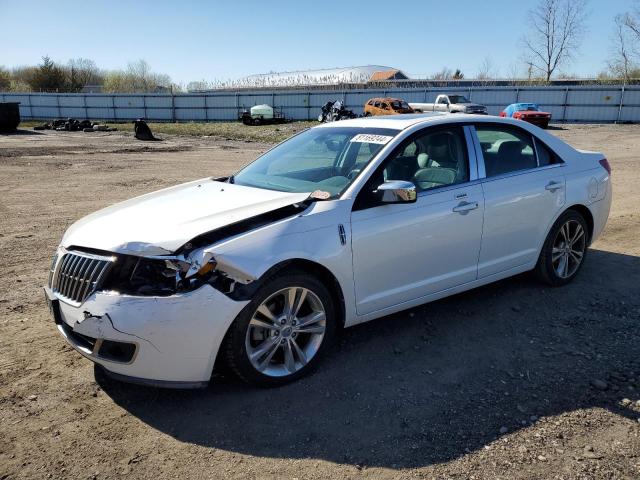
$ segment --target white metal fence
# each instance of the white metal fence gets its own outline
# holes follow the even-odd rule
[[[230,92],[226,91],[188,94],[124,94],[0,93],[0,102],[20,102],[20,112],[23,119],[42,119],[71,118],[114,121],[125,121],[142,118],[152,121],[225,121],[236,120],[241,109],[265,103],[282,109],[285,117],[296,120],[311,120],[317,118],[322,105],[328,101],[342,99],[348,108],[360,114],[366,101],[372,97],[398,97],[410,102],[433,102],[438,94],[451,92],[465,94],[474,102],[486,105],[490,114],[498,114],[506,105],[517,102],[532,102],[540,104],[543,109],[552,113],[554,121],[567,122],[640,122],[640,86],[583,86],[511,87],[495,86],[491,87],[450,88],[409,88],[342,90],[261,90]]]

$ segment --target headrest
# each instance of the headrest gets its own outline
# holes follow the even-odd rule
[[[417,161],[419,168],[425,168],[428,166],[429,156],[427,153],[420,153],[417,157]]]
[[[525,146],[522,142],[518,141],[505,141],[500,144],[498,151],[498,155],[503,156],[519,156],[524,148]]]
[[[428,145],[427,152],[430,158],[437,159],[441,159],[450,156],[449,141],[450,134],[445,133],[435,134],[430,137]]]

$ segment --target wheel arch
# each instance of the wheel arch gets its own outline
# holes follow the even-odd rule
[[[257,282],[260,284],[269,277],[277,273],[289,270],[301,270],[320,279],[328,289],[335,303],[336,311],[338,317],[339,325],[343,328],[345,321],[345,302],[342,288],[337,278],[328,268],[321,264],[311,260],[300,258],[295,258],[280,262],[269,269],[263,274]]]
[[[588,230],[588,244],[590,244],[593,237],[594,227],[594,218],[592,213],[589,208],[584,205],[580,204],[574,204],[563,211],[561,215],[569,211],[575,211],[581,215],[585,220],[587,224]]]
[[[542,249],[553,227],[558,220],[563,215],[569,211],[574,211],[580,214],[586,220],[588,231],[587,230],[588,240],[587,244],[589,245],[593,236],[594,228],[594,218],[592,213],[587,206],[580,204],[574,204],[565,208],[556,215],[551,221],[548,226],[545,234],[538,250],[537,258],[541,256]]]
[[[242,293],[239,295],[246,300],[250,300],[254,294],[263,283],[275,274],[293,270],[298,271],[302,271],[314,276],[322,281],[327,288],[335,303],[336,311],[338,318],[338,328],[344,328],[346,317],[346,310],[344,296],[342,288],[336,276],[326,267],[314,261],[301,258],[295,258],[279,262],[267,270],[260,278],[241,288]],[[223,349],[219,347],[212,366],[212,374],[217,370],[224,369],[224,356]],[[223,339],[220,343],[221,347],[225,342],[234,322],[231,322],[227,328]]]

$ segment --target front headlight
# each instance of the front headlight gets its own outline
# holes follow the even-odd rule
[[[191,291],[210,281],[215,272],[215,262],[212,256],[195,255],[194,257],[154,257],[150,258],[127,255],[118,255],[119,259],[117,266],[110,271],[102,286],[101,290],[114,291],[124,294],[143,296],[167,296],[183,292]]]

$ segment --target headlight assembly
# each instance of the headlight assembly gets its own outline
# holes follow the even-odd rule
[[[119,255],[117,268],[114,267],[100,289],[125,294],[145,296],[166,296],[193,290],[210,281],[215,274],[215,260],[209,255],[207,259],[202,255],[196,255],[188,257],[139,257],[127,255]]]

